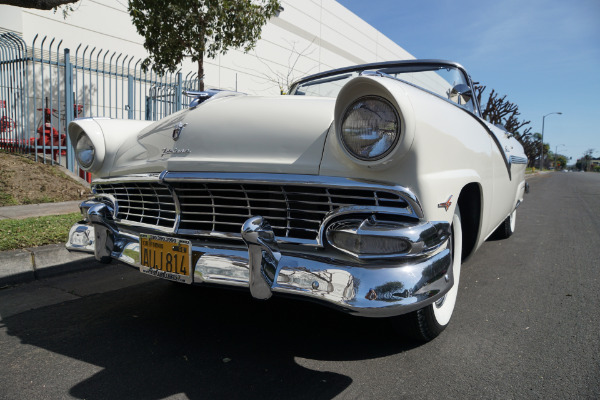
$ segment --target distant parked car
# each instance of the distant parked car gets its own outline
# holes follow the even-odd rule
[[[247,288],[257,300],[280,294],[317,301],[355,315],[390,318],[398,329],[427,341],[437,336],[449,323],[456,301],[462,261],[473,253],[491,234],[506,238],[515,231],[516,209],[524,198],[526,158],[522,146],[506,132],[484,121],[473,95],[473,83],[461,65],[449,61],[416,60],[359,65],[316,74],[294,83],[289,96],[264,97],[224,91],[195,93],[192,107],[155,122],[94,118],[76,120],[69,125],[69,134],[80,166],[93,174],[93,199],[80,204],[84,219],[71,228],[67,249],[93,252],[99,261],[119,260],[151,275],[188,284],[209,284]]]

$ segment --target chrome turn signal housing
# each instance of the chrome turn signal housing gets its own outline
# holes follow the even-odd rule
[[[331,246],[341,251],[360,259],[384,258],[412,256],[418,256],[434,252],[446,242],[450,234],[450,224],[446,222],[419,222],[415,224],[395,221],[379,220],[373,215],[365,219],[350,219],[334,222],[326,228],[326,239]]]

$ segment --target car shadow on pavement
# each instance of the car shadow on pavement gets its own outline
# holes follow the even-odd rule
[[[385,320],[353,317],[310,303],[278,298],[263,302],[252,300],[247,292],[183,286],[163,281],[153,281],[124,289],[90,296],[18,314],[3,320],[9,335],[18,337],[22,343],[101,367],[101,371],[83,373],[87,377],[68,390],[70,396],[84,399],[159,399],[183,393],[190,399],[249,398],[292,398],[330,399],[344,391],[352,382],[351,378],[342,374],[308,368],[312,360],[327,361],[361,360],[386,356],[411,349],[416,345],[396,337]],[[78,372],[65,370],[61,374],[72,374]]]

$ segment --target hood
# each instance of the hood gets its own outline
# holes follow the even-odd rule
[[[293,96],[265,97],[239,95],[209,100],[194,108],[179,112],[149,125],[138,133],[135,144],[133,137],[125,140],[116,155],[110,172],[112,176],[135,173],[171,171],[234,172],[318,174],[326,135],[333,120],[335,99]],[[181,126],[178,139],[174,141],[174,131]]]

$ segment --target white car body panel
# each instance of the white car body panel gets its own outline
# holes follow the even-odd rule
[[[287,96],[271,97],[236,96],[215,99],[195,109],[187,109],[171,115],[155,123],[138,123],[135,127],[144,126],[134,138],[125,134],[111,139],[116,148],[108,152],[116,155],[105,164],[97,176],[101,177],[118,176],[124,173],[142,173],[162,171],[213,171],[271,173],[317,174],[326,135],[333,118],[334,99],[320,98],[313,99]],[[118,132],[114,124],[124,125],[122,120],[96,120],[105,132]],[[187,124],[182,130],[180,138],[175,142],[172,137],[173,131],[179,123]],[[163,149],[174,150],[190,150],[185,153],[164,153]]]

